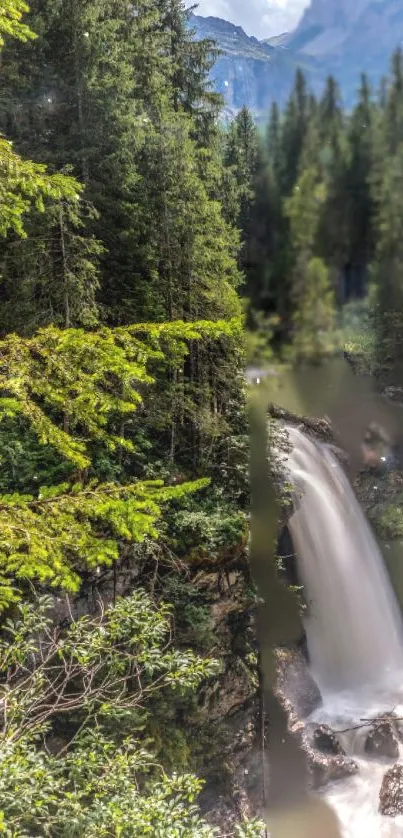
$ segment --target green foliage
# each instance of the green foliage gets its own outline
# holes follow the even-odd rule
[[[375,192],[378,203],[376,220],[378,235],[373,270],[375,285],[375,297],[374,326],[377,337],[377,358],[379,363],[391,365],[403,358],[403,294],[402,290],[403,266],[403,254],[401,238],[399,231],[403,217],[403,204],[401,194],[403,171],[403,145],[399,145],[394,155],[384,162],[382,174],[375,186]]]
[[[0,496],[12,493],[35,495],[38,490],[38,486],[53,485],[59,485],[72,480],[74,465],[62,459],[58,453],[50,446],[44,446],[39,444],[37,437],[30,427],[29,423],[23,416],[15,415],[8,417],[3,415],[0,425]]]
[[[40,489],[38,498],[18,495],[0,497],[0,519],[1,527],[0,546],[1,590],[0,605],[3,609],[16,595],[11,580],[37,580],[43,584],[47,583],[72,591],[78,591],[80,584],[79,570],[93,569],[113,563],[119,556],[119,540],[123,539],[128,542],[141,542],[148,536],[157,538],[156,522],[161,514],[161,504],[204,487],[208,481],[200,481],[164,489],[162,482],[154,484],[136,482],[127,486],[116,484],[99,485],[95,482]]]
[[[0,136],[0,236],[4,236],[11,230],[15,231],[19,236],[24,237],[23,217],[29,210],[34,209],[44,212],[46,200],[65,200],[76,201],[81,188],[74,178],[59,174],[51,175],[47,173],[46,167],[23,159],[14,152],[12,144]]]
[[[211,649],[215,641],[214,628],[210,605],[206,603],[197,588],[187,577],[176,574],[170,574],[163,582],[163,595],[174,606],[175,623],[178,636],[200,649],[205,650]]]
[[[97,618],[86,617],[74,622],[62,633],[55,632],[47,612],[51,602],[44,597],[33,604],[19,605],[17,617],[6,622],[4,639],[0,642],[0,667],[4,721],[0,737],[0,807],[2,832],[11,836],[77,836],[141,838],[145,835],[178,838],[212,838],[219,833],[202,820],[195,802],[203,784],[193,776],[167,775],[152,753],[152,742],[135,733],[142,711],[153,696],[174,690],[186,694],[216,672],[216,662],[203,660],[192,653],[173,649],[170,640],[170,609],[161,603],[157,608],[143,591],[139,590],[126,600],[120,600]],[[44,741],[50,745],[53,725],[62,715],[64,736],[57,755],[44,746]],[[262,825],[254,821],[238,825],[236,834],[243,838],[258,838]],[[131,724],[132,735],[128,738],[118,724],[125,719]],[[27,665],[33,655],[36,666]]]
[[[236,825],[235,830],[235,834],[236,838],[261,838],[262,832],[264,825],[260,820],[254,819],[254,820],[240,824]]]
[[[172,754],[191,747],[177,726],[176,703],[217,673],[217,663],[171,646],[170,610],[162,605],[157,608],[141,589],[103,614],[56,629],[45,614],[51,600],[31,606],[32,584],[74,593],[103,566],[129,558],[173,560],[170,549],[218,558],[244,544],[247,523],[238,505],[245,503],[247,474],[241,309],[237,294],[242,278],[238,262],[240,238],[225,204],[226,179],[216,119],[220,103],[207,82],[214,51],[211,44],[193,41],[183,0],[139,0],[134,9],[123,0],[33,0],[28,20],[37,37],[20,21],[26,5],[8,0],[0,9],[0,34],[19,38],[2,44],[2,89],[0,117],[10,139],[0,138],[0,267],[2,287],[0,310],[0,608],[18,616],[0,640],[0,693],[6,712],[0,736],[0,831],[10,835],[211,837],[216,833],[201,819],[194,802],[201,786],[194,777],[167,776],[163,753],[168,731],[172,730]],[[183,616],[195,645],[211,648],[211,626],[205,605],[190,595]],[[167,728],[158,748],[153,749],[151,717],[157,731]],[[240,827],[239,835],[258,835],[258,825]],[[200,491],[200,508],[189,497]]]
[[[235,230],[224,221],[211,176],[213,167],[221,168],[221,162],[215,154],[215,122],[220,101],[211,91],[207,76],[212,64],[212,44],[194,41],[187,25],[188,14],[181,0],[164,0],[157,6],[148,0],[136,3],[135,15],[124,0],[93,0],[80,3],[74,0],[67,5],[33,2],[31,20],[39,35],[32,47],[21,45],[5,52],[5,94],[0,109],[2,118],[9,123],[11,135],[25,154],[42,159],[59,168],[73,165],[75,174],[86,183],[86,196],[98,213],[87,226],[104,247],[101,263],[100,298],[108,311],[108,319],[121,324],[143,319],[212,319],[235,315],[240,311],[234,289],[241,281],[236,262],[238,239]],[[32,86],[43,92],[43,98],[32,100]],[[15,109],[16,94],[23,107],[22,117]],[[26,63],[30,68],[30,80],[24,78]]]
[[[278,326],[280,321],[277,315],[266,315],[262,312],[250,311],[251,327],[247,334],[247,346],[246,350],[248,363],[252,364],[262,365],[272,360],[274,355],[272,345],[275,330]]]
[[[316,252],[321,207],[326,200],[326,189],[324,184],[318,181],[316,172],[312,167],[304,170],[291,196],[286,202],[286,211],[290,221],[290,228],[295,254],[293,274],[293,297],[294,301],[293,326],[293,349],[298,360],[318,360],[329,350],[329,335],[334,327],[335,306],[334,295],[330,282],[329,272],[323,260],[313,254]]]
[[[152,694],[166,690],[188,691],[196,688],[201,680],[212,675],[216,665],[189,652],[176,652],[169,644],[169,609],[161,604],[157,609],[144,592],[138,591],[128,599],[119,601],[97,619],[84,618],[71,624],[62,635],[55,633],[47,613],[50,602],[43,599],[33,605],[21,605],[16,619],[5,624],[6,638],[0,644],[0,673],[7,676],[7,686],[2,688],[4,720],[0,738],[0,807],[3,833],[16,836],[42,835],[73,836],[89,835],[94,837],[118,835],[134,838],[146,835],[212,838],[215,833],[201,819],[194,801],[203,785],[191,776],[167,776],[137,737],[120,738],[116,724],[114,739],[106,733],[105,723],[131,715],[134,729],[136,708],[144,705]],[[80,711],[82,722],[75,722],[61,752],[55,757],[41,745],[41,738],[51,735],[51,722],[63,713],[66,732],[70,715],[74,719]],[[37,659],[36,666],[27,665],[32,655]]]
[[[381,503],[371,508],[369,512],[369,516],[381,537],[388,539],[399,539],[403,538],[403,507],[402,509],[403,496],[399,494],[393,499],[393,503]]]
[[[3,81],[0,117],[20,152],[46,162],[51,167],[73,172],[86,183],[82,201],[62,200],[62,219],[56,205],[40,220],[34,214],[25,223],[26,241],[22,243],[9,236],[0,259],[4,293],[0,306],[0,330],[29,335],[42,325],[95,327],[96,322],[119,326],[145,320],[162,321],[229,320],[241,316],[237,290],[242,278],[237,263],[239,236],[223,210],[222,189],[224,178],[216,119],[219,100],[211,91],[208,76],[214,52],[210,43],[195,42],[187,25],[188,15],[181,0],[156,4],[146,0],[137,3],[135,16],[124,0],[90,0],[60,4],[33,1],[29,21],[39,37],[31,44],[7,45],[3,55]],[[177,463],[200,474],[211,469],[217,448],[235,436],[243,398],[241,328],[212,345],[207,340],[188,346],[189,353],[182,364],[153,364],[158,380],[156,397],[143,402],[147,417],[141,443],[150,460],[149,439],[153,436],[160,452],[167,452],[170,468]],[[132,440],[131,418],[129,414],[116,430],[116,438]],[[98,451],[108,475],[114,468],[104,451]],[[83,459],[77,449],[73,452],[77,466],[83,469]]]
[[[132,442],[117,435],[111,430],[110,421],[130,417],[142,402],[139,388],[154,381],[147,371],[147,363],[151,359],[162,358],[161,343],[165,342],[169,347],[172,364],[178,364],[188,352],[187,341],[199,339],[203,336],[212,338],[231,333],[235,324],[220,323],[137,325],[126,328],[109,329],[104,327],[93,333],[70,329],[59,331],[51,326],[27,341],[13,334],[1,342],[2,364],[0,370],[0,417],[21,414],[28,420],[42,444],[50,444],[64,457],[81,469],[89,466],[88,442],[93,441],[101,442],[111,451],[121,448],[132,450]]]
[[[400,290],[401,243],[393,232],[400,229],[400,157],[403,137],[402,51],[398,50],[392,61],[392,72],[381,101],[376,102],[366,77],[362,76],[356,106],[349,115],[343,111],[336,79],[329,77],[320,100],[310,93],[302,72],[298,71],[291,95],[283,114],[276,105],[272,106],[265,142],[262,146],[246,109],[235,119],[228,132],[224,158],[227,166],[228,214],[240,227],[243,246],[240,262],[245,273],[249,325],[253,327],[257,313],[275,328],[266,328],[269,347],[265,346],[263,331],[255,328],[257,345],[251,349],[254,357],[263,353],[270,360],[270,349],[292,359],[295,355],[293,347],[298,329],[306,332],[296,355],[315,360],[339,348],[334,323],[343,305],[362,299],[368,292],[371,278],[375,283],[378,311],[375,341],[379,347],[378,367],[401,352],[401,318],[391,314],[401,309]],[[314,287],[324,294],[324,301],[314,313],[311,335],[307,332]],[[310,350],[309,345],[315,328],[320,332],[320,338]]]
[[[31,335],[36,330],[51,323],[64,327],[78,326],[95,327],[99,321],[99,306],[95,297],[100,286],[100,262],[103,252],[101,244],[92,236],[88,235],[86,227],[95,216],[95,211],[78,194],[76,200],[64,200],[50,205],[45,213],[31,212],[24,222],[25,239],[19,240],[14,236],[9,236],[2,249],[1,270],[2,299],[0,305],[0,324],[4,334],[12,328],[20,334]]]
[[[305,256],[301,255],[297,261],[294,274],[297,287],[296,306],[293,318],[294,334],[293,349],[298,360],[319,360],[334,349],[334,343],[332,343],[332,333],[335,323],[334,310],[334,294],[330,285],[328,271],[323,261],[317,257],[305,261]]]
[[[0,48],[4,43],[4,36],[10,36],[18,39],[22,41],[26,41],[35,37],[34,33],[22,21],[22,17],[29,9],[28,5],[22,0],[2,0],[2,5],[0,11]]]
[[[54,836],[89,836],[93,838],[108,838],[113,835],[119,835],[123,838],[142,838],[147,835],[163,838],[212,838],[216,833],[201,819],[194,801],[202,785],[191,776],[166,778],[153,782],[142,794],[137,788],[136,777],[147,765],[145,755],[129,742],[117,750],[94,732],[91,736],[81,740],[73,755],[60,765],[46,756],[38,757],[33,750],[14,749],[10,760],[5,763],[3,770],[12,781],[3,793],[0,785],[0,798],[5,800],[3,811],[3,833],[21,838],[32,835],[32,827],[36,835],[47,836],[51,827]],[[21,805],[26,806],[26,817],[6,805],[12,794],[18,796]]]
[[[189,342],[231,335],[237,324],[206,323],[141,324],[125,328],[110,329],[103,327],[92,333],[69,329],[62,331],[50,327],[29,340],[13,335],[2,341],[1,385],[3,389],[0,411],[7,427],[26,423],[26,434],[35,433],[38,442],[36,448],[31,438],[30,444],[35,452],[46,444],[49,458],[47,468],[58,453],[60,471],[64,460],[67,482],[63,485],[46,484],[32,493],[7,492],[0,499],[2,530],[0,549],[1,603],[3,608],[19,595],[13,584],[36,579],[42,583],[77,591],[80,583],[80,572],[110,564],[119,558],[121,542],[142,542],[147,536],[157,538],[156,523],[161,514],[161,504],[180,498],[207,485],[206,479],[164,488],[162,480],[102,483],[87,472],[92,463],[94,444],[103,446],[113,459],[124,450],[129,457],[133,451],[133,440],[115,433],[114,428],[132,416],[142,402],[141,389],[154,381],[147,371],[147,363],[165,360],[162,345],[174,368],[183,362],[189,350]],[[225,520],[220,520],[221,544],[229,535]],[[73,483],[67,466],[80,471]],[[178,525],[178,534],[191,522]]]
[[[42,444],[52,444],[55,449],[81,469],[87,467],[90,461],[86,452],[85,437],[100,440],[113,449],[128,444],[106,431],[110,414],[123,415],[134,412],[141,399],[133,384],[149,383],[153,380],[146,374],[144,346],[124,330],[116,332],[106,329],[90,334],[76,329],[60,332],[51,326],[29,340],[12,335],[2,341],[2,364],[0,385],[3,395],[1,407],[3,414],[9,410],[25,415]],[[81,428],[81,440],[70,434]],[[54,422],[53,413],[60,418]]]
[[[240,547],[245,542],[247,529],[245,513],[234,507],[230,504],[223,489],[216,488],[195,502],[190,498],[184,498],[180,505],[172,504],[167,518],[169,530],[172,534],[176,551],[189,560],[196,560],[202,556],[206,556],[213,563],[221,558],[224,553]]]

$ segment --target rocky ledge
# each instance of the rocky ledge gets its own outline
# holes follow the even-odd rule
[[[379,808],[381,813],[385,816],[395,817],[403,814],[403,765],[397,764],[385,774],[381,788],[380,795],[380,804]]]
[[[277,682],[277,696],[287,712],[289,731],[299,735],[302,747],[306,756],[309,772],[311,789],[318,789],[332,782],[344,779],[356,774],[359,768],[356,762],[346,755],[335,733],[325,725],[318,726],[303,720],[322,704],[320,691],[309,670],[307,662],[302,653],[296,650],[282,649],[277,652],[278,677]]]
[[[379,810],[384,816],[395,817],[399,815],[403,815],[403,764],[396,764],[385,773],[380,792],[380,797]],[[402,720],[393,712],[385,715],[375,728],[375,734],[381,735],[383,740],[381,750],[378,749],[378,755],[385,756],[396,759],[399,754],[399,742],[403,743],[403,733]]]
[[[399,748],[398,733],[393,718],[383,719],[375,722],[368,735],[365,744],[365,752],[368,756],[379,757],[383,757],[391,759],[397,759],[399,755]]]
[[[273,404],[269,406],[268,413],[273,419],[300,427],[302,431],[311,436],[315,436],[319,441],[331,444],[334,444],[334,432],[330,421],[327,417],[319,418],[312,418],[306,417],[293,413],[282,408],[277,405]]]

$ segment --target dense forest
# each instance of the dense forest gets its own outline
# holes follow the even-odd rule
[[[247,606],[257,602],[247,563],[249,484],[245,368],[247,352],[293,362],[317,359],[338,347],[348,305],[361,300],[361,315],[377,331],[401,306],[401,244],[403,149],[403,56],[395,54],[390,81],[374,96],[363,78],[355,111],[343,113],[335,80],[330,79],[319,102],[310,95],[301,72],[283,115],[274,106],[264,137],[245,108],[229,127],[220,124],[221,99],[212,91],[208,76],[215,59],[214,43],[193,40],[183,0],[31,0],[5,0],[0,7],[1,86],[0,107],[0,600],[3,630],[0,641],[0,830],[11,836],[139,836],[206,838],[221,834],[203,818],[195,802],[208,771],[214,734],[201,719],[200,692],[213,692],[223,665],[207,608],[193,580],[196,573],[242,568]],[[399,357],[403,336],[396,313],[394,330],[387,333],[386,354]],[[241,818],[230,835],[249,838],[262,834],[259,822]],[[249,679],[257,690],[257,651],[251,649]],[[245,319],[252,335],[244,340]]]
[[[311,94],[301,71],[297,73],[294,89],[283,113],[274,105],[264,135],[254,124],[247,110],[243,109],[230,127],[226,143],[225,162],[235,174],[241,197],[234,220],[243,232],[240,265],[245,277],[245,293],[249,300],[250,325],[264,330],[276,352],[293,361],[315,359],[341,346],[341,341],[352,334],[377,348],[371,363],[377,370],[387,361],[400,360],[402,339],[401,254],[403,142],[403,54],[399,49],[392,58],[390,75],[378,91],[371,90],[365,75],[357,86],[357,102],[352,112],[344,111],[336,80],[329,76],[321,98],[317,99]]]
[[[190,566],[219,565],[224,551],[243,550],[246,538],[247,460],[241,308],[237,292],[243,278],[237,261],[240,235],[223,210],[228,188],[216,119],[220,104],[206,80],[213,58],[211,44],[193,42],[181,0],[129,4],[123,0],[34,1],[29,10],[22,0],[5,0],[0,9],[2,84],[0,103],[0,244],[1,418],[0,427],[1,607],[4,621],[0,655],[2,709],[0,791],[1,830],[9,836],[211,836],[217,832],[201,819],[195,801],[202,785],[193,772],[203,764],[203,735],[193,744],[184,719],[199,712],[194,694],[200,684],[214,684],[221,664],[211,652],[215,643],[206,609],[188,578]],[[234,834],[254,837],[260,827],[246,821]]]

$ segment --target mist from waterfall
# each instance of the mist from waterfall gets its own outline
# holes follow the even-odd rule
[[[305,626],[312,671],[323,694],[387,684],[397,678],[401,680],[403,671],[403,626],[400,611],[377,543],[341,465],[328,446],[313,440],[291,425],[287,429],[292,447],[287,464],[292,482],[296,488],[296,510],[288,523],[298,558],[298,569],[307,605]]]

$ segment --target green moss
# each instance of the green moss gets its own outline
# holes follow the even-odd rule
[[[375,529],[381,537],[391,539],[403,538],[403,494],[401,493],[394,498],[393,503],[383,503],[375,505],[368,513],[369,518]]]

